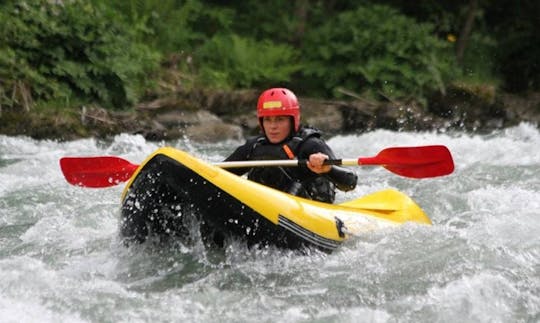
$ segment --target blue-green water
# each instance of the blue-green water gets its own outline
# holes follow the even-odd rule
[[[338,194],[341,201],[389,187],[399,189],[413,198],[434,221],[431,227],[410,224],[388,231],[371,233],[352,239],[331,255],[314,252],[303,254],[274,249],[249,250],[240,242],[233,242],[223,251],[205,250],[200,243],[189,247],[180,245],[125,248],[118,239],[118,213],[122,185],[104,189],[79,188],[65,183],[57,161],[64,156],[116,155],[138,163],[161,145],[171,145],[210,161],[221,161],[239,142],[204,144],[186,141],[148,142],[139,136],[121,135],[109,142],[82,140],[69,142],[37,141],[28,138],[0,136],[0,322],[538,322],[540,317],[540,134],[536,126],[523,125],[487,135],[419,133],[401,133],[382,131],[330,138],[329,143],[340,157],[372,156],[385,147],[443,144],[451,150],[457,168],[452,175],[433,179],[414,180],[400,177],[379,167],[356,167],[360,182],[353,192]]]

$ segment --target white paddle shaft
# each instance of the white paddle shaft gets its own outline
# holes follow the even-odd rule
[[[306,164],[307,160],[253,160],[251,161],[233,161],[221,162],[213,163],[213,165],[223,168],[233,168],[256,167],[270,167],[275,166],[294,167]],[[330,159],[326,160],[324,164],[328,165],[359,166],[358,159]]]

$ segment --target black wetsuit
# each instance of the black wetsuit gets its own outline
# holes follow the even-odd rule
[[[331,203],[335,201],[335,187],[345,192],[354,189],[357,183],[357,176],[353,171],[339,166],[333,166],[330,172],[322,174],[313,173],[305,164],[297,167],[265,167],[243,168],[231,168],[227,170],[238,175],[248,174],[249,179],[292,194],[316,200]],[[248,139],[245,144],[237,148],[225,161],[263,160],[290,159],[307,160],[311,154],[320,153],[327,154],[331,160],[336,158],[330,147],[322,140],[320,131],[312,128],[302,128],[279,144],[271,144],[264,135]]]

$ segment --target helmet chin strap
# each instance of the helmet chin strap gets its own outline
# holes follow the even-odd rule
[[[296,128],[295,121],[294,117],[291,116],[289,117],[291,125],[290,136],[292,136],[295,132],[296,134]],[[298,130],[300,126],[298,124]]]

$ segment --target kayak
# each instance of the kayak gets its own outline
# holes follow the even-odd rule
[[[390,188],[339,204],[329,204],[308,200],[278,191],[235,175],[225,169],[231,167],[297,167],[305,164],[306,160],[277,160],[225,162],[210,164],[177,149],[165,147],[155,151],[139,166],[120,157],[112,156],[78,157],[69,155],[60,159],[60,167],[67,182],[73,185],[91,188],[104,188],[128,182],[122,194],[120,234],[128,244],[134,241],[143,242],[153,238],[193,242],[202,239],[204,243],[222,246],[227,239],[242,239],[252,246],[275,246],[292,249],[315,248],[329,252],[333,251],[349,238],[366,232],[410,222],[430,225],[431,221],[418,205],[406,195]],[[347,159],[329,159],[324,162],[329,165],[360,166],[381,166],[392,173],[414,179],[429,178],[448,175],[454,171],[453,157],[447,147],[440,145],[413,147],[392,147],[381,150],[376,156]]]
[[[297,197],[251,181],[175,148],[163,147],[151,154],[134,172],[122,193],[121,206],[120,234],[127,243],[143,242],[149,239],[178,239],[185,242],[194,241],[199,235],[206,244],[222,245],[231,238],[244,241],[250,246],[275,246],[279,248],[294,249],[314,248],[326,252],[332,252],[349,238],[375,230],[397,226],[407,222],[430,225],[431,221],[421,208],[408,196],[394,189],[388,189],[338,204],[330,204]],[[198,230],[193,230],[194,224],[198,224]]]

